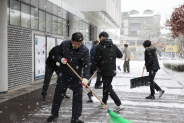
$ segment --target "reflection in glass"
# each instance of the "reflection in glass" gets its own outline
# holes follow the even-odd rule
[[[36,8],[31,7],[31,29],[39,30],[38,29],[38,9]]]
[[[46,32],[52,32],[52,15],[47,13],[46,14]]]
[[[58,8],[58,16],[62,18],[63,18],[63,9],[59,7]]]
[[[44,0],[40,0],[39,3],[39,8],[43,10],[46,10],[46,2],[48,1]]]
[[[56,7],[58,6],[53,4],[53,9],[52,13],[57,16],[59,14],[57,12],[59,7]]]
[[[20,26],[20,2],[14,0],[10,0],[10,24],[18,26]]]
[[[39,11],[39,30],[41,31],[45,31],[45,27],[46,23],[45,25],[46,21],[45,18],[46,20],[45,16],[45,12],[44,12],[40,10]]]
[[[63,35],[63,19],[59,18],[58,19],[58,33],[59,35]]]
[[[58,28],[57,30],[58,24],[58,18],[56,16],[52,16],[52,33],[57,34]]]
[[[52,13],[53,4],[51,2],[47,1],[47,3],[46,8],[47,12]]]
[[[22,3],[21,4],[21,26],[23,27],[30,28],[30,6],[26,5]]]
[[[39,0],[31,0],[31,5],[36,6],[34,7],[38,8],[38,4]]]
[[[68,24],[67,26],[67,21],[65,20],[63,20],[63,36],[68,36],[68,26],[67,28]]]
[[[67,11],[63,9],[63,18],[66,19],[67,19]]]
[[[9,12],[10,8],[9,4],[9,0],[7,0],[7,24],[9,24]]]
[[[29,3],[30,5],[31,1],[32,0],[20,0],[26,3]]]

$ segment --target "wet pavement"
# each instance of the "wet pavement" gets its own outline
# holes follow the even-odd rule
[[[184,76],[184,72],[179,72],[177,73],[164,68],[161,63],[161,70],[157,74],[155,80],[160,87],[166,91],[164,95],[159,99],[156,91],[156,100],[146,100],[145,97],[149,95],[149,86],[143,86],[138,88],[130,89],[130,79],[138,77],[142,74],[143,61],[130,61],[130,72],[129,74],[118,71],[117,76],[113,80],[113,87],[122,102],[122,104],[126,108],[121,112],[118,115],[131,121],[135,123],[184,123]],[[9,91],[9,93],[5,94],[0,94],[0,123],[46,123],[46,120],[50,115],[51,108],[52,104],[52,100],[54,92],[56,79],[52,79],[52,83],[48,90],[48,95],[46,101],[42,100],[40,94],[41,92],[42,82],[31,85],[26,86],[21,88]],[[83,92],[83,110],[81,118],[86,123],[108,123],[109,117],[108,112],[104,109],[98,109],[99,101],[95,98],[93,98],[94,102],[90,103],[86,102],[88,100],[88,96]],[[70,123],[71,116],[72,95],[73,97],[72,91],[68,89],[67,91],[67,95],[70,96],[70,99],[64,99],[61,105],[59,117],[54,123]],[[102,89],[94,89],[95,77],[93,78],[91,87],[98,96],[102,99]],[[108,103],[107,107],[112,110],[116,107],[112,99],[109,97]],[[177,76],[171,76],[173,75],[177,75],[181,78],[178,79]],[[84,90],[88,92],[88,88]],[[143,74],[147,76],[147,73]]]

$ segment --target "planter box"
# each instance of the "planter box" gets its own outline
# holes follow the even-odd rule
[[[184,61],[182,60],[167,60],[163,62],[164,67],[177,71],[182,71],[183,73],[184,69]]]

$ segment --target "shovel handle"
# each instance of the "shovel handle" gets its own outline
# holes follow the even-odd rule
[[[142,76],[143,76],[144,70],[143,68]]]
[[[108,108],[101,100],[93,91],[88,85],[86,85],[88,88],[95,96],[101,103],[107,110]],[[67,66],[79,77],[79,80],[80,78],[82,82],[82,79],[75,71],[67,62]],[[96,73],[96,72],[95,71],[95,73]]]

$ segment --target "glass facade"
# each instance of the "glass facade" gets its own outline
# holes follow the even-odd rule
[[[13,25],[20,26],[21,22],[20,24],[20,2],[14,0],[10,0],[10,24]]]
[[[142,40],[137,40],[137,45],[140,46],[141,45],[142,46],[144,41]]]
[[[31,20],[30,22],[31,15],[30,17],[31,14],[31,10],[30,12],[31,9],[29,8],[31,7],[25,4],[21,3],[21,26],[23,27],[30,28],[31,24]]]
[[[26,28],[30,28],[32,29],[50,33],[55,34],[56,34],[68,37],[69,28],[68,21],[68,12],[60,7],[52,3],[47,0],[7,0],[8,5],[7,12],[8,20],[8,24],[12,25],[19,26]],[[79,18],[78,17],[74,17],[77,19],[74,19],[75,24],[74,29],[75,32],[80,32],[83,34],[84,38],[84,40],[89,41],[90,39],[90,25]]]
[[[126,43],[130,46],[135,46],[135,40],[126,40]]]

